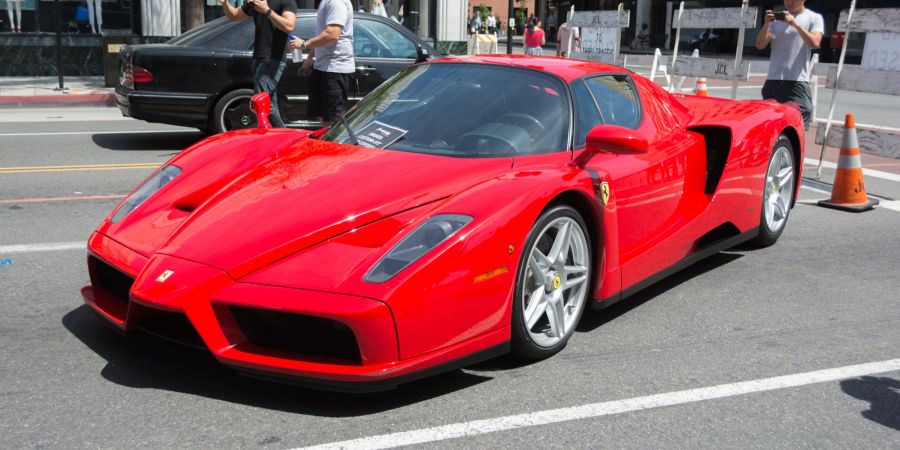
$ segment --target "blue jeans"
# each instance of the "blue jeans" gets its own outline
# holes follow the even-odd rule
[[[286,62],[282,58],[278,60],[273,59],[253,58],[253,75],[254,89],[257,93],[262,92],[268,92],[271,101],[270,120],[273,127],[284,128],[285,124],[280,114],[278,107],[278,101],[276,93],[276,89],[281,76],[286,66]]]

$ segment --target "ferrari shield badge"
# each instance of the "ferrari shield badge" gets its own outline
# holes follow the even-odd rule
[[[605,181],[601,183],[600,188],[600,192],[601,200],[604,206],[606,206],[607,205],[610,194],[610,189],[608,184],[609,183]]]
[[[174,275],[174,271],[170,270],[164,270],[166,271],[162,272],[156,280],[156,282],[161,283],[165,282],[173,273]]]

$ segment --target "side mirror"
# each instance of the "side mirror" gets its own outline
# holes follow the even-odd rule
[[[418,63],[426,61],[428,61],[430,57],[430,55],[427,49],[420,45],[416,45],[417,57],[416,62]]]
[[[639,135],[635,130],[615,125],[599,125],[590,130],[586,138],[586,147],[588,152],[592,154],[603,153],[626,154],[636,154],[645,153],[649,150],[649,145],[646,139]]]
[[[267,92],[261,92],[254,95],[251,99],[251,109],[256,113],[258,126],[259,129],[269,129],[271,126],[269,119],[271,108],[270,98]]]

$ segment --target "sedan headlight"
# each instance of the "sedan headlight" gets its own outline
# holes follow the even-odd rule
[[[390,279],[402,270],[420,258],[442,242],[449,238],[464,226],[474,219],[470,216],[454,214],[440,214],[428,219],[392,248],[388,253],[383,256],[367,274],[363,280],[374,283],[381,283]]]
[[[111,223],[116,223],[123,218],[152,195],[176,177],[182,171],[179,167],[172,165],[166,165],[159,169],[137,189],[130,195],[126,199],[118,208],[110,220]]]

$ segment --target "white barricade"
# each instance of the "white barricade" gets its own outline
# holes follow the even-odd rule
[[[472,46],[473,50],[473,54],[481,54],[481,47],[486,45],[487,49],[487,53],[498,53],[497,37],[492,34],[474,34],[472,38],[473,41]]]
[[[620,54],[621,29],[628,26],[630,19],[630,11],[624,11],[624,5],[620,3],[616,11],[587,11],[574,13],[569,21],[569,26],[580,27],[581,52],[569,52],[570,57],[604,62],[609,64],[624,65],[624,60]]]
[[[837,65],[823,65],[813,72],[826,74],[826,87],[834,88],[827,118],[823,120],[816,119],[822,126],[818,126],[815,142],[822,145],[817,172],[817,179],[821,177],[825,148],[830,145],[840,147],[840,137],[843,133],[842,122],[833,120],[834,110],[841,90],[891,95],[900,95],[900,71],[874,69],[857,66],[844,66],[844,59],[849,38],[849,33],[883,33],[896,39],[900,38],[894,34],[900,33],[900,8],[879,8],[856,10],[856,0],[852,0],[849,10],[842,11],[838,23],[837,30],[846,32],[839,60]],[[860,150],[877,155],[900,159],[900,128],[894,128],[857,124]],[[863,60],[867,59],[864,51]]]
[[[756,9],[748,9],[748,0],[742,0],[741,8],[734,8],[684,9],[684,1],[680,2],[678,13],[675,22],[676,34],[675,45],[671,63],[671,69],[672,75],[682,75],[677,87],[670,83],[669,90],[680,90],[685,78],[689,76],[728,80],[732,81],[731,99],[737,99],[738,81],[747,81],[749,73],[749,63],[742,60],[744,36],[746,27],[755,27],[756,21]],[[738,33],[736,54],[733,61],[705,58],[692,58],[678,63],[678,50],[681,32],[681,28],[698,28],[707,29],[738,28]]]

